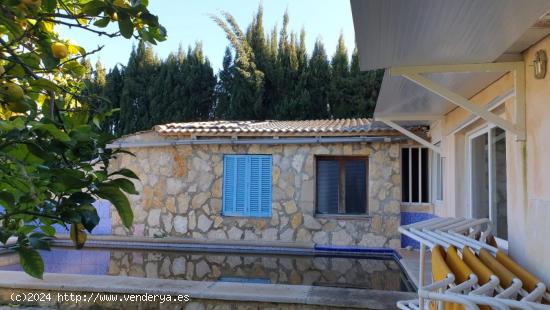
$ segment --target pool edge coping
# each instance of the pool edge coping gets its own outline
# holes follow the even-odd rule
[[[367,289],[320,287],[300,285],[238,283],[145,278],[125,276],[119,277],[104,275],[81,275],[44,273],[44,280],[35,279],[19,271],[0,271],[0,289],[17,289],[75,292],[86,292],[124,294],[150,294],[179,295],[188,294],[193,299],[225,300],[249,302],[265,302],[314,305],[338,307],[380,309],[394,309],[396,300],[412,299],[416,298],[416,293],[409,292],[389,291]]]

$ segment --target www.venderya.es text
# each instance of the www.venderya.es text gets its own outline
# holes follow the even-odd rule
[[[59,302],[86,303],[122,302],[156,302],[160,303],[171,302],[186,302],[190,301],[190,296],[186,294],[173,295],[161,294],[120,294],[98,293],[61,293],[38,292],[27,293],[11,293],[11,302]]]

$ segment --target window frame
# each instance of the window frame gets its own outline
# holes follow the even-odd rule
[[[221,202],[222,206],[220,214],[225,217],[244,218],[271,219],[273,214],[273,154],[224,154],[222,158],[222,165],[223,165],[221,190],[222,194]],[[270,165],[269,168],[270,173],[269,178],[269,202],[269,214],[264,214],[260,211],[256,213],[250,213],[250,186],[251,188],[250,179],[251,175],[249,167],[252,157],[265,157],[269,158]],[[245,176],[245,209],[241,214],[236,211],[232,212],[226,211],[225,197],[226,185],[225,181],[226,173],[226,158],[231,157],[236,159],[240,157],[246,159],[247,161],[244,174]],[[258,209],[261,210],[261,204]],[[237,186],[234,183],[233,186]],[[259,168],[261,169],[261,164]]]
[[[314,215],[317,217],[350,219],[371,218],[369,211],[369,201],[370,161],[369,156],[365,155],[315,155],[314,158],[315,161],[314,178],[315,183],[314,188],[314,196],[313,198],[315,211]],[[317,162],[320,160],[328,160],[339,161],[339,180],[340,184],[345,183],[345,162],[352,160],[365,160],[365,190],[366,194],[365,201],[365,213],[358,214],[338,213],[318,213],[318,200],[317,196],[318,188],[318,175]],[[345,204],[345,194],[343,198],[340,198],[340,196],[343,187],[339,186],[339,201],[338,210],[341,208],[340,203],[343,200]],[[345,209],[345,205],[341,207]],[[345,185],[343,189],[345,191]]]
[[[400,159],[401,189],[401,196],[400,201],[401,205],[412,206],[418,206],[429,205],[433,203],[432,165],[432,157],[430,149],[421,145],[408,144],[406,145],[401,145],[399,155]],[[418,149],[418,160],[420,164],[418,167],[418,175],[419,181],[418,192],[418,202],[413,202],[412,199],[412,182],[410,182],[412,179],[412,161],[411,150],[413,149]],[[402,190],[404,181],[403,166],[403,149],[409,149],[409,166],[408,164],[409,172],[409,201],[407,202],[403,200],[403,190]],[[426,202],[422,202],[423,197],[422,192],[422,154],[422,149],[427,149],[427,161],[428,159],[427,167],[427,171],[428,197]]]
[[[445,157],[438,153],[431,151],[431,161],[430,165],[431,169],[430,173],[431,177],[431,193],[432,198],[431,200],[434,204],[439,206],[444,204],[445,197],[444,193],[445,175]],[[442,142],[437,142],[435,145],[440,147]],[[438,163],[440,164],[438,170]]]

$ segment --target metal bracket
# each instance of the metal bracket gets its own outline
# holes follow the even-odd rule
[[[440,155],[444,155],[443,154],[441,147],[436,146],[425,139],[417,135],[411,131],[399,125],[392,120],[382,117],[376,117],[376,120],[384,123],[405,135],[410,138],[423,145],[440,154]]]
[[[503,63],[468,64],[456,65],[413,66],[391,68],[389,73],[393,76],[401,76],[436,94],[475,115],[506,130],[515,134],[517,141],[525,141],[526,137],[525,90],[525,66],[523,62],[507,62]],[[514,121],[506,120],[467,99],[444,86],[425,77],[420,74],[433,73],[447,73],[450,72],[514,72],[515,102],[515,106]]]

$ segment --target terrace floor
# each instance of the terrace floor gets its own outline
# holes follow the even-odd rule
[[[403,266],[410,278],[418,288],[419,279],[420,264],[420,254],[419,250],[414,250],[400,249],[396,251],[402,256],[400,262],[402,266]],[[429,251],[426,251],[426,259],[425,280],[426,284],[431,282],[431,256]]]

